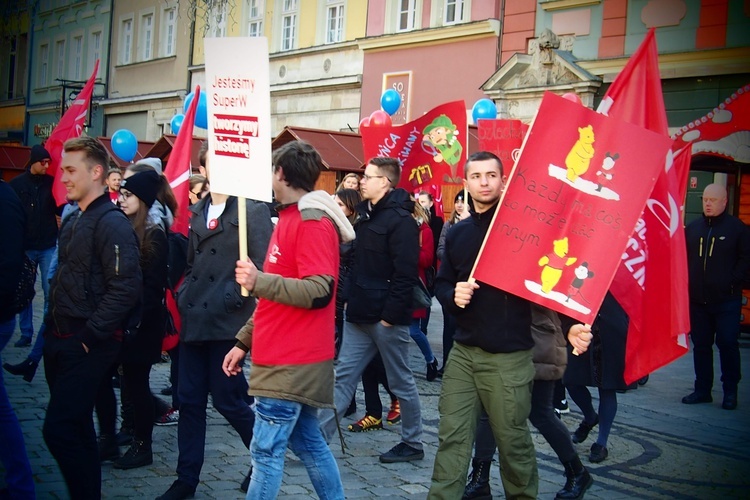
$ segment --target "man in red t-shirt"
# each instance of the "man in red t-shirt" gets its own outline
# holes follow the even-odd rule
[[[108,170],[106,180],[107,192],[109,196],[112,203],[117,204],[118,202],[120,185],[122,180],[122,171],[118,168],[112,168]]]
[[[241,362],[250,349],[253,363],[249,383],[249,394],[256,397],[256,418],[251,448],[253,471],[247,495],[249,499],[275,498],[280,490],[286,448],[290,447],[305,465],[317,494],[322,498],[344,498],[343,488],[336,462],[320,430],[317,414],[319,408],[333,408],[335,292],[339,267],[339,243],[354,239],[354,231],[346,217],[330,195],[322,191],[312,191],[322,168],[322,162],[316,150],[304,142],[294,141],[277,150],[273,158],[273,191],[278,204],[279,221],[272,236],[262,273],[249,259],[237,262],[236,281],[259,299],[255,313],[237,335],[238,343],[226,356],[223,367],[228,376],[241,374]]]

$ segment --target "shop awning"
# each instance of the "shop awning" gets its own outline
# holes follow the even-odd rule
[[[0,170],[3,180],[8,181],[23,172],[30,156],[30,147],[13,145],[0,145]]]
[[[286,126],[272,142],[272,149],[276,149],[289,142],[299,140],[309,143],[318,151],[325,166],[328,170],[347,172],[363,172],[365,164],[361,138],[359,134],[347,132],[342,132]]]
[[[739,89],[706,115],[684,126],[674,135],[675,141],[674,151],[679,149],[692,142],[692,155],[710,155],[724,158],[741,163],[750,163],[750,83]]]

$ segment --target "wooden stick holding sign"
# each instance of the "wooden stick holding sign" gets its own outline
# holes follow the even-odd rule
[[[248,255],[247,217],[246,208],[246,199],[243,197],[237,197],[238,209],[238,225],[239,253],[240,259],[246,259]],[[250,293],[245,287],[241,287],[241,295],[244,297],[249,297]]]

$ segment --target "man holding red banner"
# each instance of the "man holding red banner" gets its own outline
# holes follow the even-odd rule
[[[474,207],[471,217],[456,224],[447,235],[444,256],[436,281],[436,296],[446,310],[455,316],[457,325],[454,342],[444,374],[440,402],[439,447],[436,455],[429,499],[449,499],[462,498],[471,450],[475,437],[477,417],[483,406],[488,414],[499,452],[501,474],[506,498],[537,498],[538,476],[534,447],[526,420],[531,410],[531,392],[535,371],[532,361],[531,306],[529,301],[486,284],[480,284],[469,279],[475,261],[498,206],[505,183],[501,161],[493,153],[479,152],[470,156],[466,163],[464,183],[472,198]]]
[[[738,340],[742,285],[750,269],[750,232],[742,221],[726,213],[727,193],[725,186],[710,183],[704,190],[702,200],[704,217],[697,219],[687,226],[686,233],[689,279],[691,336],[693,343],[694,368],[696,374],[694,392],[682,399],[684,404],[709,403],[713,401],[711,394],[713,382],[713,347],[714,340],[719,348],[724,396],[722,408],[729,410],[736,409],[738,384],[741,377],[741,366]]]

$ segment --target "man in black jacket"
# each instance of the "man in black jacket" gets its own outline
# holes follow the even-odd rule
[[[704,216],[690,223],[686,229],[690,304],[691,336],[693,343],[694,368],[696,374],[694,392],[684,397],[681,402],[688,404],[712,402],[711,392],[713,383],[713,341],[719,347],[724,397],[722,405],[723,409],[734,410],[737,405],[737,392],[741,374],[739,341],[742,286],[750,269],[750,233],[744,223],[726,212],[727,192],[724,186],[710,183],[704,190],[702,199]]]
[[[471,271],[499,203],[505,180],[501,162],[493,153],[479,152],[468,157],[465,169],[465,185],[473,200],[473,210],[470,217],[455,224],[446,237],[445,254],[436,278],[436,296],[446,310],[455,316],[457,326],[454,341],[444,373],[440,402],[439,447],[436,455],[429,499],[453,499],[462,497],[479,412],[482,407],[487,411],[499,451],[501,475],[506,498],[537,498],[538,478],[534,447],[526,420],[531,409],[531,393],[535,370],[532,362],[531,309],[530,302],[486,284],[470,280]]]
[[[34,145],[31,149],[29,162],[25,172],[10,181],[10,186],[17,192],[26,213],[25,248],[27,255],[39,268],[39,276],[44,294],[44,314],[48,311],[49,289],[48,274],[50,265],[56,246],[58,230],[56,215],[56,204],[52,193],[53,177],[46,174],[50,161],[50,154],[42,145]],[[20,313],[21,338],[14,344],[17,348],[31,345],[33,334],[33,308],[31,304]],[[39,336],[44,332],[40,327]]]
[[[96,499],[101,497],[101,468],[92,414],[98,389],[118,357],[125,325],[138,323],[131,312],[140,299],[142,284],[137,237],[127,217],[111,203],[104,191],[104,182],[107,170],[107,153],[98,141],[87,136],[66,141],[61,166],[68,199],[77,202],[79,209],[66,219],[61,228],[58,270],[51,285],[50,308],[46,318],[46,341],[44,349],[45,372],[50,392],[50,398],[43,428],[45,442],[58,463],[72,498]]]
[[[402,419],[401,442],[380,457],[380,461],[386,463],[409,461],[423,459],[421,409],[418,391],[408,361],[410,337],[408,329],[412,316],[412,297],[418,274],[417,268],[419,249],[418,228],[412,214],[414,204],[406,190],[393,187],[398,184],[401,170],[397,160],[390,158],[373,158],[367,165],[362,179],[360,192],[364,200],[357,208],[361,217],[356,229],[356,248],[350,282],[345,288],[347,304],[343,343],[337,364],[334,400],[338,416],[343,414],[350,402],[362,373],[377,352],[381,353],[391,391],[396,395],[400,403]],[[320,424],[328,441],[335,431],[337,423],[332,413],[328,412]]]

